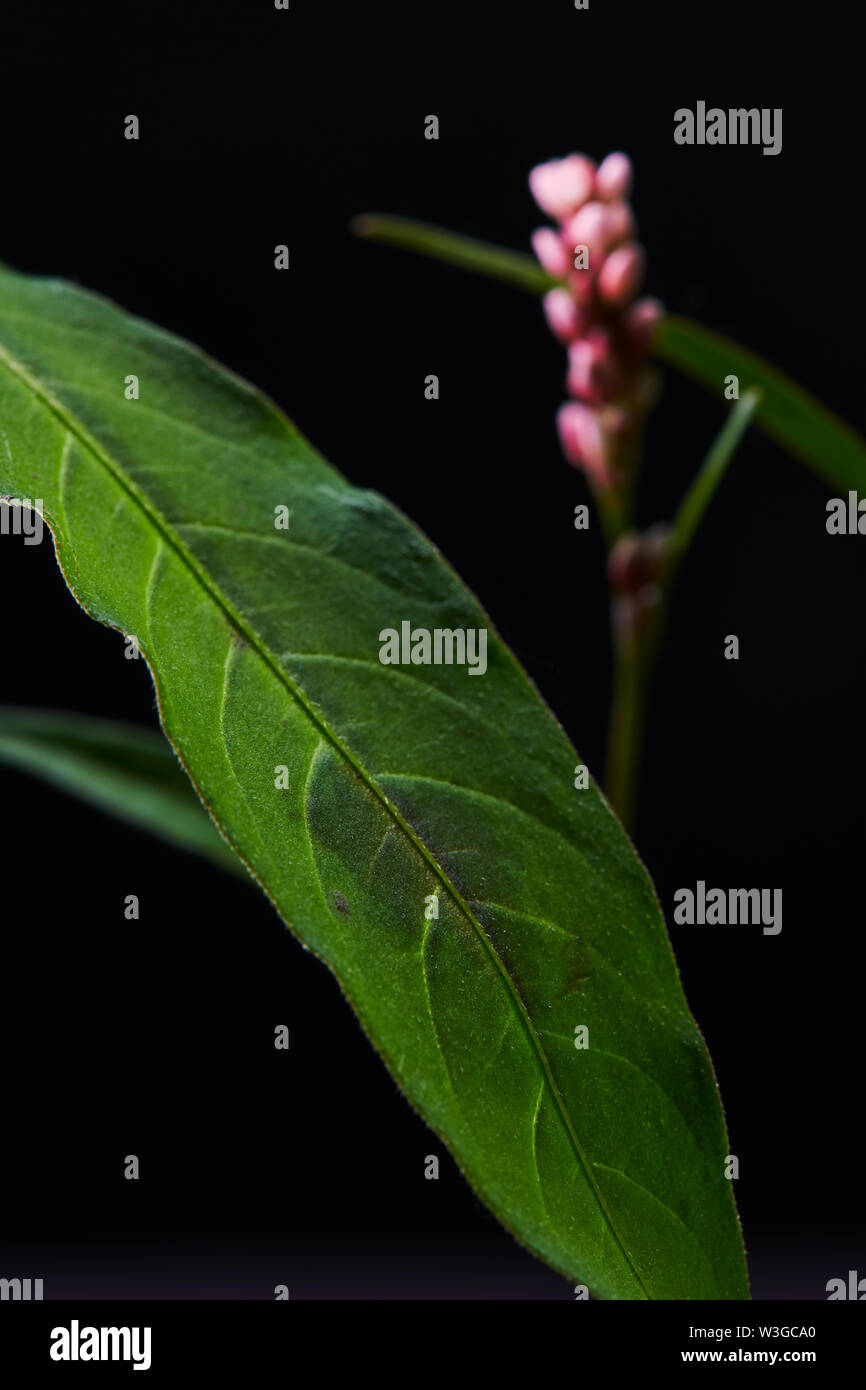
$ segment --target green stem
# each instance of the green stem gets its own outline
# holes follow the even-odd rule
[[[600,521],[606,552],[610,552],[627,525],[627,507],[624,499],[614,492],[590,487]]]
[[[645,705],[645,674],[639,653],[638,644],[632,641],[624,642],[615,637],[614,646],[615,665],[606,775],[606,792],[608,799],[627,831],[631,832],[636,801],[637,780]]]
[[[620,632],[614,614],[613,631],[614,668],[612,705],[609,731],[605,789],[608,799],[629,835],[634,829],[648,697],[665,617],[664,604],[663,600],[648,616],[645,628],[638,634]]]

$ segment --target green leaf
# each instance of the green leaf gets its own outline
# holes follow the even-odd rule
[[[660,321],[655,346],[657,354],[671,366],[709,390],[717,398],[722,400],[726,375],[738,375],[741,393],[750,388],[759,388],[762,398],[754,423],[792,455],[809,466],[834,487],[866,491],[866,440],[794,381],[745,347],[688,319],[669,313]],[[356,219],[353,227],[361,236],[423,254],[502,281],[534,293],[543,293],[558,283],[529,255],[518,253],[421,222],[372,213]]]
[[[834,487],[866,490],[866,441],[791,379],[743,346],[690,320],[668,313],[660,322],[655,350],[665,361],[722,399],[726,376],[738,375],[740,394],[753,387],[762,394],[753,422],[797,459],[807,464]]]
[[[415,220],[376,214],[365,214],[353,219],[352,230],[361,237],[415,252],[536,293],[542,293],[560,283],[548,274],[533,257]]]
[[[224,868],[248,877],[239,860],[217,831],[190,788],[190,784],[168,743],[159,733],[138,726],[85,717],[71,712],[0,707],[0,762],[36,776],[70,794],[79,796],[99,809],[149,831],[176,846],[206,856]]]
[[[393,1076],[454,1155],[471,1184],[519,1239],[569,1278],[608,1298],[747,1298],[745,1264],[730,1182],[723,1175],[728,1142],[708,1054],[685,1002],[659,908],[646,873],[597,788],[574,790],[576,752],[476,602],[428,541],[382,497],[349,485],[265,398],[188,345],[69,285],[0,272],[0,490],[41,500],[67,584],[90,615],[136,638],[154,678],[162,724],[206,806],[296,935],[330,966]],[[487,670],[472,676],[466,664],[383,665],[380,634],[407,621],[413,629],[488,630]],[[126,376],[140,379],[140,400],[124,399]],[[290,508],[289,530],[275,529],[275,508]]]

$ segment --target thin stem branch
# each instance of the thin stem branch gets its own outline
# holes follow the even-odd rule
[[[737,448],[762,399],[760,390],[750,389],[738,401],[706,456],[700,469],[683,500],[673,524],[669,542],[669,565],[672,569],[686,552]]]
[[[761,392],[752,389],[739,400],[706,456],[679,509],[669,537],[664,566],[652,606],[641,603],[642,595],[614,596],[612,603],[614,676],[605,788],[609,802],[630,834],[634,827],[648,695],[665,622],[674,575],[717,489],[727,467],[761,399]]]

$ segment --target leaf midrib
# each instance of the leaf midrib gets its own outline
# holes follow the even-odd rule
[[[251,629],[154,504],[125,473],[77,418],[0,343],[0,361],[107,471],[115,482],[129,495],[165,542],[172,548],[237,633],[254,649],[266,666],[385,809],[438,878],[477,937],[504,982],[507,995],[536,1054],[544,1078],[553,1097],[576,1156],[585,1173],[601,1213],[647,1300],[651,1298],[640,1272],[618,1230],[572,1122],[567,1108],[552,1073],[550,1063],[522,998],[491,941],[455,885],[409,823],[278,662],[257,634]],[[275,407],[271,407],[280,420],[285,419]]]

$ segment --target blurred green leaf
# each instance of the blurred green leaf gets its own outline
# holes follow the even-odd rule
[[[690,320],[668,313],[660,324],[655,349],[666,362],[711,391],[722,401],[726,376],[737,375],[740,395],[755,387],[761,392],[761,399],[753,422],[797,459],[814,469],[826,482],[844,489],[860,489],[866,494],[866,441],[789,377],[740,344]]]
[[[376,214],[364,214],[354,219],[351,226],[357,236],[414,252],[537,293],[542,293],[558,284],[540,265],[534,257],[412,219]]]
[[[209,818],[166,739],[157,731],[63,711],[0,707],[0,762],[32,775],[86,801],[109,814],[144,829],[178,847],[203,855],[225,868],[248,878],[247,872]]]

